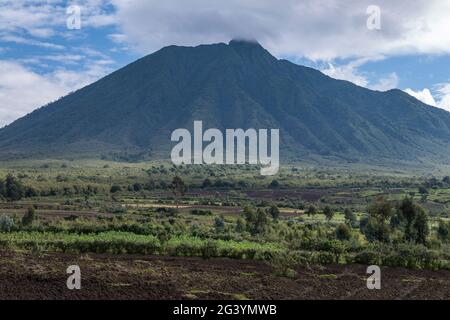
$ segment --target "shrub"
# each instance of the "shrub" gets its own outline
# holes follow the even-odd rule
[[[112,187],[111,185],[110,192],[111,193],[116,193],[121,191],[122,190],[121,186],[117,185],[113,185]]]
[[[326,206],[323,211],[323,213],[328,221],[331,221],[332,217],[333,219],[334,213],[330,207],[328,206]]]
[[[264,233],[267,227],[268,223],[268,221],[266,213],[260,207],[256,212],[251,208],[247,207],[245,208],[244,209],[244,218],[245,216],[247,230],[253,235],[260,234]]]
[[[319,251],[321,252],[315,252],[312,257],[312,263],[320,265],[329,265],[334,263],[335,262],[335,258],[333,254],[329,252],[323,252]]]
[[[362,230],[367,240],[371,242],[377,241],[384,242],[388,242],[390,241],[390,237],[391,231],[390,226],[385,223],[385,222],[373,217],[369,217],[365,225]]]
[[[351,231],[348,225],[346,224],[339,224],[337,228],[336,229],[336,238],[340,240],[350,240],[351,238]]]
[[[208,188],[212,186],[212,184],[211,180],[207,178],[207,179],[204,180],[202,184],[202,187],[203,189]]]
[[[344,210],[345,222],[349,227],[357,227],[357,218],[355,214],[348,208],[347,208]]]
[[[316,214],[317,212],[317,210],[315,206],[311,205],[306,212],[309,215],[307,216],[312,216]]]
[[[437,231],[438,238],[442,241],[446,242],[450,240],[450,222],[445,222],[444,220],[440,220],[439,223],[439,225]]]
[[[16,201],[21,199],[25,194],[25,188],[20,181],[10,174],[8,174],[5,179],[6,180],[0,180],[0,194],[5,198],[12,201]]]
[[[214,221],[214,225],[216,232],[222,232],[224,230],[225,224],[224,217],[222,216],[218,216],[220,217],[216,217]]]
[[[368,249],[361,252],[357,253],[353,259],[355,263],[367,265],[381,265],[382,263],[382,258],[380,252],[375,251]]]
[[[170,217],[176,217],[178,214],[179,213],[178,209],[174,208],[169,208],[163,207],[161,208],[157,208],[156,210],[158,213],[166,215]]]
[[[375,201],[368,207],[368,212],[370,216],[371,217],[384,222],[385,221],[389,219],[393,214],[393,209],[391,204],[387,200],[382,197],[375,199]]]
[[[272,267],[275,274],[279,276],[282,276],[290,278],[294,278],[297,274],[296,270],[299,264],[299,255],[295,252],[286,252],[285,251],[274,254],[270,261]]]
[[[436,251],[427,249],[425,246],[420,245],[402,244],[393,252],[389,258],[385,259],[384,263],[387,265],[398,266],[404,267],[412,269],[420,269],[424,268],[436,270],[443,267],[441,259],[439,259],[439,256]],[[392,265],[395,263],[399,263],[399,265]],[[396,259],[394,260],[394,256]]]
[[[268,212],[271,216],[274,221],[278,220],[280,213],[280,211],[276,205],[272,205],[269,209]]]
[[[34,222],[35,218],[35,210],[34,206],[30,206],[27,211],[25,215],[23,216],[22,221],[22,225],[25,226],[29,226]]]
[[[239,217],[236,222],[236,224],[235,231],[239,233],[241,233],[245,231],[245,223],[243,219]]]
[[[272,189],[276,189],[280,187],[280,182],[277,180],[272,180],[272,182],[270,183],[268,187]]]
[[[404,232],[405,236],[405,240],[410,241],[415,241],[416,243],[425,244],[426,238],[429,233],[428,221],[428,217],[426,213],[423,208],[415,204],[411,198],[405,198],[400,205],[398,209],[398,215],[405,221]]]
[[[193,215],[205,216],[209,216],[212,215],[212,212],[209,210],[194,209],[189,212]]]
[[[212,240],[209,240],[202,246],[201,251],[202,258],[207,259],[218,256],[218,247],[216,242]]]
[[[10,217],[5,215],[1,215],[3,216],[0,216],[0,232],[10,232],[11,230],[14,226],[14,220]]]

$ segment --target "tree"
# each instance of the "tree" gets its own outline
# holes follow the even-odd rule
[[[172,181],[170,188],[171,189],[173,194],[177,197],[177,196],[180,197],[184,196],[187,191],[187,187],[183,180],[178,176],[175,176]],[[176,205],[177,209],[179,205],[179,201],[177,201]]]
[[[328,221],[331,221],[332,217],[333,219],[334,213],[330,207],[328,206],[326,206],[323,211],[323,213]]]
[[[214,223],[215,229],[217,233],[222,232],[224,230],[225,224],[224,217],[222,216],[218,216],[217,218],[216,216]]]
[[[402,202],[398,208],[397,213],[400,219],[405,221],[404,226],[404,234],[405,240],[414,242],[424,244],[429,233],[428,221],[428,217],[426,213],[423,208],[415,204],[411,198],[405,198]]]
[[[339,224],[337,228],[336,229],[336,238],[342,241],[343,240],[350,240],[351,238],[351,231],[348,225],[346,224]]]
[[[316,214],[317,212],[317,210],[315,206],[312,205],[311,204],[306,212],[308,216],[312,216]]]
[[[24,195],[25,189],[23,185],[16,178],[10,174],[9,173],[6,177],[4,184],[1,187],[2,191],[2,195],[9,200],[14,201],[20,200]]]
[[[256,233],[264,233],[268,222],[266,213],[260,207],[257,211],[257,213],[256,218],[257,216],[256,225]]]
[[[35,197],[39,195],[38,191],[35,189],[31,187],[27,187],[25,190],[25,197]]]
[[[0,216],[0,232],[10,232],[11,230],[14,226],[14,220],[10,217],[5,215],[1,215],[3,216]]]
[[[34,222],[35,218],[35,210],[34,206],[30,206],[27,210],[26,214],[23,216],[22,221],[22,225],[24,226],[28,226],[32,224]]]
[[[252,208],[248,207],[244,207],[244,215],[246,222],[246,227],[249,232],[254,235],[264,233],[266,229],[268,223],[267,216],[265,212],[265,211],[260,208],[255,212]]]
[[[448,222],[443,221],[445,220],[441,220],[440,219],[439,224],[437,231],[437,235],[440,240],[446,242],[450,240],[450,221]]]
[[[418,207],[416,216],[415,221],[413,227],[416,233],[415,238],[416,243],[419,243],[425,245],[427,236],[428,236],[429,232],[428,221],[428,217],[424,210],[420,207]]]
[[[212,186],[212,183],[210,179],[208,178],[207,178],[203,181],[202,186],[203,190],[204,189],[208,188]]]
[[[116,193],[122,190],[121,186],[117,185],[113,185],[112,187],[111,185],[110,192],[111,193]]]
[[[278,180],[271,180],[273,181],[269,184],[269,188],[274,189],[276,189],[280,187],[280,184]]]
[[[378,219],[381,221],[385,221],[388,219],[390,219],[393,214],[393,208],[390,202],[389,202],[385,199],[381,197],[377,199],[376,198],[375,202],[370,205],[368,209],[368,212],[371,217]]]
[[[374,218],[369,216],[364,221],[364,223],[360,226],[367,240],[371,242],[377,241],[382,242],[389,242],[390,240],[391,230],[388,224],[385,223],[379,219]]]
[[[272,205],[269,209],[268,211],[269,213],[272,217],[274,221],[277,221],[279,217],[280,213],[280,211],[276,205]]]
[[[387,222],[392,217],[394,212],[391,203],[384,198],[383,197],[379,197],[369,206],[368,211],[369,216],[368,216],[364,226],[362,229],[362,231],[368,241],[372,241],[389,242],[391,233],[392,232],[391,228]]]
[[[347,207],[344,211],[345,221],[346,224],[351,227],[356,227],[357,225],[357,218],[355,214],[348,208]]]
[[[421,202],[423,203],[427,203],[428,199],[428,194],[422,194],[421,197]]]
[[[245,223],[242,218],[239,217],[236,222],[236,226],[235,228],[236,232],[240,233],[244,231],[245,231]]]

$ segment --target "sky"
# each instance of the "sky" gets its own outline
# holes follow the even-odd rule
[[[232,39],[255,39],[275,56],[318,69],[331,77],[350,81],[358,85],[380,91],[399,88],[432,106],[450,110],[450,0],[345,0],[229,0],[225,1],[207,0],[81,0],[77,1],[55,0],[0,0],[0,126],[6,125],[34,110],[89,84],[141,57],[154,52],[167,45],[183,45],[187,46],[223,42],[227,43]]]

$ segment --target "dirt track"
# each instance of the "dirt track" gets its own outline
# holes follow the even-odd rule
[[[416,271],[393,268],[382,268],[382,289],[373,291],[366,289],[365,266],[331,266],[323,270],[298,269],[298,275],[293,279],[275,276],[268,265],[262,262],[221,259],[205,260],[194,258],[150,257],[122,255],[118,256],[90,254],[86,255],[52,254],[41,257],[0,251],[0,299],[246,299],[431,299],[450,299],[450,271],[433,272],[424,270]],[[66,288],[66,268],[73,264],[80,265],[82,274],[82,289],[78,291],[71,291]]]

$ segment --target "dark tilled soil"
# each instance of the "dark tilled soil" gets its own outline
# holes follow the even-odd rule
[[[296,277],[290,278],[276,276],[270,266],[262,262],[222,259],[203,260],[199,258],[184,258],[172,257],[87,254],[89,255],[49,254],[39,257],[31,255],[6,252],[0,252],[0,299],[450,299],[450,271],[444,271],[408,270],[397,268],[382,268],[382,290],[368,290],[366,286],[366,267],[358,265],[346,266],[332,266],[321,269],[299,269]],[[67,277],[66,270],[69,265],[79,265],[82,273],[82,290],[68,290],[66,286]]]

